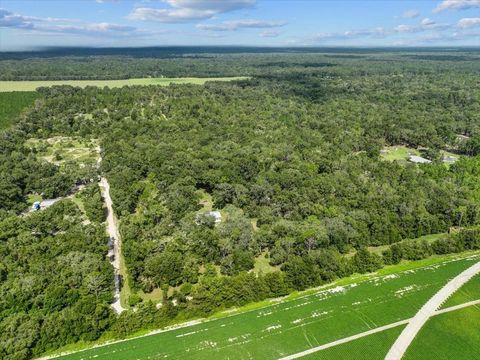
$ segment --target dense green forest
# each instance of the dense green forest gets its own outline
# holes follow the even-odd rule
[[[94,340],[103,335],[121,337],[141,329],[158,327],[189,318],[208,315],[217,310],[320,285],[353,273],[373,272],[384,264],[479,248],[480,196],[480,64],[477,53],[390,53],[357,51],[353,54],[221,54],[211,58],[157,59],[87,58],[83,59],[47,58],[26,59],[14,70],[11,60],[0,60],[2,79],[31,78],[34,72],[50,78],[56,66],[61,77],[92,76],[132,77],[141,75],[190,76],[250,75],[250,80],[189,85],[81,89],[67,86],[38,89],[40,99],[13,128],[1,132],[0,146],[0,358],[26,358],[80,340]],[[107,305],[112,299],[113,271],[105,258],[107,251],[100,194],[93,181],[100,172],[109,179],[115,210],[120,219],[123,249],[133,294],[128,301],[137,311],[127,311],[117,318]],[[56,135],[99,139],[103,158],[100,169],[55,165],[41,159],[25,142],[29,138],[48,139]],[[65,196],[79,184],[88,184],[79,198],[85,202],[83,210],[67,199],[40,213],[24,215],[28,194],[40,193],[47,197]],[[405,145],[423,150],[433,163],[425,164],[383,160],[381,150],[389,145]],[[142,300],[139,294],[163,288],[163,307]],[[442,149],[455,153],[460,159],[447,167],[437,155]],[[433,242],[407,240],[430,234],[444,233],[457,229]],[[268,258],[268,269],[252,272],[260,257]],[[381,257],[365,248],[391,244]],[[222,220],[216,224],[209,210],[220,210]],[[126,65],[138,62],[129,73]]]

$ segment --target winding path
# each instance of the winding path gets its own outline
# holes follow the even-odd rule
[[[115,293],[114,298],[115,300],[112,306],[116,313],[119,314],[126,310],[126,309],[122,307],[120,300],[120,295],[121,285],[119,280],[120,272],[121,246],[121,241],[116,219],[113,211],[112,202],[110,195],[110,186],[107,179],[105,177],[101,177],[100,184],[102,191],[102,195],[105,201],[105,204],[107,208],[107,230],[108,234],[113,241],[113,249],[114,259],[111,263],[114,268],[115,278]]]
[[[438,308],[454,293],[472,278],[476,275],[480,273],[480,261],[458,275],[450,281],[431,298],[417,313],[409,322],[388,352],[384,360],[400,360],[415,337],[423,326],[428,320],[432,316],[436,313]]]

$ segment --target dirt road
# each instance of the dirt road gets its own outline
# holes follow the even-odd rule
[[[101,177],[100,184],[102,191],[102,195],[105,201],[105,204],[107,208],[107,231],[109,236],[113,241],[113,249],[114,259],[111,263],[114,268],[115,276],[115,300],[112,306],[116,313],[119,314],[127,309],[123,308],[120,302],[120,298],[121,282],[119,281],[120,271],[121,247],[121,240],[120,235],[118,229],[116,218],[113,211],[112,202],[110,195],[110,186],[107,179],[105,177]]]

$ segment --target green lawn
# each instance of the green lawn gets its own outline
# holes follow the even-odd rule
[[[384,160],[391,161],[397,161],[402,160],[407,161],[409,157],[409,155],[420,155],[420,152],[416,149],[401,145],[399,145],[395,146],[385,147],[381,155]]]
[[[479,359],[480,349],[480,306],[470,306],[470,307],[447,313],[438,315],[430,319],[414,340],[408,349],[403,360],[421,360],[425,359],[446,360],[475,360]]]
[[[255,258],[255,263],[253,271],[258,274],[258,273],[262,273],[265,274],[271,272],[279,271],[280,270],[280,266],[273,266],[269,264],[270,258],[266,257],[267,253],[263,253],[261,254]]]
[[[307,295],[294,298],[272,301],[268,306],[182,328],[134,339],[76,353],[61,358],[68,359],[146,359],[151,358],[186,359],[244,359],[248,358],[273,359],[298,352],[374,328],[412,317],[425,302],[454,276],[470,266],[480,258],[480,256],[446,261],[416,269],[413,263],[396,268],[408,270],[397,274],[391,266],[389,275],[370,278],[362,282],[341,286],[335,285],[321,290],[311,291]]]
[[[119,80],[62,80],[40,81],[0,81],[0,92],[10,92],[15,91],[19,92],[30,91],[34,91],[40,87],[47,87],[57,85],[68,85],[80,87],[92,86],[103,87],[107,86],[111,88],[136,85],[159,85],[164,86],[172,84],[203,84],[208,81],[224,81],[241,80],[248,79],[245,77],[228,77],[196,78],[190,77],[192,78],[143,78]]]
[[[35,99],[38,98],[38,94],[34,92],[25,92],[21,93],[15,92],[6,92],[10,90],[4,88],[0,83],[0,130],[4,129],[14,124],[15,121],[20,113],[24,110],[30,106],[34,104]]]

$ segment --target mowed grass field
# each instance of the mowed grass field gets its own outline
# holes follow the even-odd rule
[[[198,359],[276,359],[375,328],[412,317],[424,303],[453,277],[480,260],[480,255],[446,261],[419,268],[406,269],[402,272],[369,278],[361,282],[327,288],[292,300],[278,299],[272,302],[270,306],[190,326],[116,343],[63,356],[62,359]],[[345,345],[345,358],[351,358],[350,347]],[[392,334],[392,344],[395,339]]]
[[[89,86],[105,87],[106,86],[112,88],[136,85],[159,85],[164,86],[172,84],[203,84],[208,81],[224,81],[241,80],[248,79],[245,77],[221,77],[217,78],[143,78],[119,80],[62,80],[40,81],[0,81],[0,92],[13,92],[34,91],[40,87],[48,87],[56,85],[69,85],[83,88]]]

